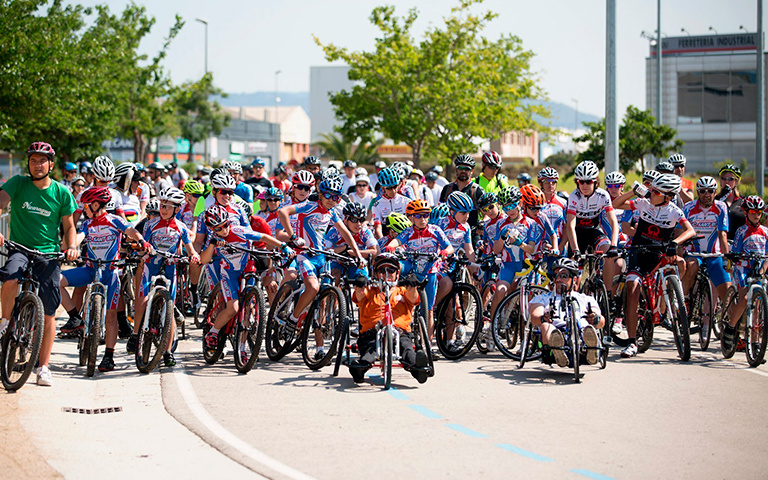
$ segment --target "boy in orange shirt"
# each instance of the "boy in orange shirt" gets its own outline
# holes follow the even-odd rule
[[[393,285],[390,289],[390,303],[395,327],[399,333],[400,360],[405,370],[410,372],[419,383],[425,383],[428,377],[427,365],[428,361],[426,353],[422,351],[415,351],[411,329],[412,311],[419,302],[419,293],[415,286],[402,287],[397,285],[401,269],[400,261],[391,253],[381,253],[373,262],[373,278]],[[355,286],[353,301],[358,305],[360,314],[360,334],[357,341],[360,357],[349,365],[350,372],[356,384],[364,382],[365,373],[376,359],[376,340],[377,332],[376,325],[384,319],[385,296],[380,288],[373,286]]]

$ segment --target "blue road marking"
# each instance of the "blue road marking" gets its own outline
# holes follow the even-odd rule
[[[487,435],[483,434],[467,428],[461,425],[457,424],[445,424],[445,426],[465,435],[470,436],[476,438],[487,438]]]
[[[387,392],[394,398],[400,400],[409,400],[409,397],[395,387],[391,387]],[[383,379],[380,375],[368,374],[367,376],[376,383],[383,383]]]
[[[414,404],[410,404],[408,407],[419,413],[424,416],[430,419],[442,419],[442,416],[430,410],[423,406]]]
[[[523,456],[539,461],[544,462],[554,462],[554,460],[520,448],[509,444],[496,444],[496,446],[503,449],[517,454]]]
[[[581,469],[575,469],[573,470],[569,470],[573,473],[595,480],[616,480],[611,477],[606,476],[589,470]]]

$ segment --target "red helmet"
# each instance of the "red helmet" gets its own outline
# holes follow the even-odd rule
[[[206,210],[204,220],[207,227],[211,228],[215,228],[221,225],[229,222],[229,213],[226,208],[220,205],[215,204],[210,207]]]
[[[94,202],[99,202],[102,206],[108,204],[112,199],[112,195],[108,187],[91,187],[83,192],[81,196],[81,201],[84,205],[93,203]]]
[[[482,162],[496,168],[501,168],[502,164],[502,160],[500,156],[497,152],[493,151],[486,151],[482,157]]]
[[[47,143],[43,142],[33,142],[26,151],[26,155],[29,156],[35,153],[39,153],[43,154],[47,156],[52,160],[55,155],[55,151],[51,145]]]
[[[315,177],[309,172],[305,170],[301,170],[293,174],[292,183],[295,184],[309,186],[314,186],[315,182]]]

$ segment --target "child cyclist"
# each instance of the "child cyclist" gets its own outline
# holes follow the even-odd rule
[[[373,263],[373,278],[391,284],[389,299],[394,325],[399,334],[399,346],[402,364],[419,383],[425,383],[428,377],[428,357],[424,351],[415,351],[411,326],[413,309],[419,302],[419,293],[415,284],[407,287],[396,286],[400,276],[401,266],[399,260],[392,253],[382,253],[376,257]],[[349,365],[350,372],[356,384],[364,382],[365,373],[376,359],[376,340],[377,332],[376,325],[383,320],[384,313],[383,306],[386,300],[384,294],[378,286],[356,286],[352,300],[358,305],[360,312],[360,334],[357,341],[360,357]]]
[[[190,179],[185,182],[183,189],[185,199],[178,211],[177,218],[182,221],[190,232],[190,239],[194,242],[194,235],[197,229],[198,216],[195,216],[195,208],[200,197],[204,194],[205,188],[201,182],[193,179]]]
[[[395,238],[407,228],[413,225],[405,214],[393,212],[388,215],[383,223],[382,229],[384,235],[378,241],[378,245],[380,251],[389,244],[391,240]]]
[[[144,237],[155,251],[178,255],[181,251],[182,244],[194,264],[200,263],[200,259],[192,244],[189,231],[185,224],[176,217],[185,199],[184,192],[174,187],[167,187],[158,194],[160,216],[147,222],[144,228]],[[137,294],[133,332],[127,343],[127,353],[134,353],[137,347],[138,332],[146,309],[147,296],[151,287],[151,278],[159,274],[162,261],[162,257],[148,257],[145,262],[140,287]],[[168,264],[163,273],[170,283],[169,291],[171,302],[175,302],[177,283],[176,264]],[[175,322],[171,322],[172,335],[163,358],[165,366],[174,366],[176,362],[171,351],[171,343],[175,335]]]
[[[369,227],[365,225],[366,208],[361,204],[350,202],[343,207],[344,224],[353,237],[358,249],[365,259],[370,259],[379,253],[378,243]],[[343,253],[349,250],[337,227],[330,227],[323,239],[325,249],[334,251],[336,253]],[[348,279],[353,281],[361,277],[367,278],[367,270],[353,266],[346,268],[332,260],[331,265],[331,272],[338,283],[343,273]]]
[[[763,199],[755,194],[745,198],[742,203],[742,208],[746,216],[746,223],[737,229],[732,248],[733,254],[748,253],[764,255],[768,254],[768,228],[760,224],[766,204]],[[746,304],[747,284],[746,280],[755,260],[744,259],[737,262],[733,269],[734,283],[738,291],[738,300],[735,304],[729,317],[730,323],[724,325],[721,341],[721,348],[725,358],[732,357],[737,347],[737,333],[735,327],[743,314]],[[767,262],[760,274],[765,275]]]
[[[475,262],[475,256],[472,244],[470,228],[468,221],[470,212],[474,209],[474,207],[471,197],[463,192],[457,191],[452,193],[447,197],[446,202],[450,210],[450,214],[438,221],[437,226],[441,228],[445,233],[455,252],[461,249],[463,249],[467,257],[471,262]],[[453,282],[448,272],[439,275],[438,289],[435,302],[437,303],[451,291],[453,287]],[[449,347],[453,342],[449,339],[448,343]]]
[[[401,178],[398,171],[391,167],[380,171],[378,175],[378,181],[381,186],[380,195],[373,200],[369,212],[374,228],[374,233],[377,239],[383,236],[381,224],[391,212],[403,213],[406,213],[406,208],[409,203],[409,198],[401,194],[398,190],[401,184]]]
[[[246,252],[227,250],[225,246],[230,245],[245,248],[250,248],[251,242],[262,242],[271,247],[280,247],[286,256],[290,256],[294,253],[286,244],[269,235],[261,234],[233,222],[229,211],[221,205],[212,205],[205,213],[204,219],[209,232],[208,247],[201,253],[201,262],[205,264],[212,261],[215,257],[219,259],[220,266],[219,270],[221,275],[220,282],[222,294],[226,302],[225,308],[217,315],[213,325],[206,335],[204,343],[206,348],[212,350],[216,348],[219,342],[218,333],[238,311],[239,280],[248,262],[249,256]],[[244,356],[244,351],[239,353]],[[248,358],[243,358],[244,363]]]
[[[80,225],[87,247],[86,259],[111,261],[118,258],[123,233],[132,239],[144,245],[145,249],[152,249],[140,233],[129,225],[123,218],[107,212],[107,204],[112,201],[112,195],[108,187],[92,187],[82,194],[83,211],[88,218]],[[117,310],[120,288],[120,279],[119,270],[112,264],[107,264],[103,272],[102,282],[107,286],[106,307],[106,349],[104,357],[98,368],[101,372],[112,371],[115,367],[113,356],[118,334]],[[60,286],[62,304],[70,315],[71,331],[83,329],[83,322],[69,294],[66,290],[66,286],[83,287],[93,282],[96,270],[92,262],[87,262],[86,266],[63,271]]]
[[[331,177],[321,182],[318,186],[318,200],[314,202],[308,202],[298,205],[291,205],[283,208],[278,211],[279,218],[291,242],[298,247],[306,246],[315,249],[323,249],[322,241],[330,225],[333,225],[352,251],[353,255],[358,258],[361,266],[366,264],[353,237],[334,209],[341,199],[343,184],[341,179],[337,177]],[[293,312],[286,327],[290,333],[295,329],[298,322],[306,316],[306,310],[319,291],[318,273],[325,265],[325,255],[305,253],[297,255],[297,266],[304,282],[305,289],[297,301]],[[297,215],[295,231],[291,224],[290,215]]]

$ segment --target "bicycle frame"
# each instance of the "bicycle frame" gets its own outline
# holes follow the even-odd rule
[[[106,286],[102,283],[103,273],[107,263],[114,263],[112,262],[105,262],[101,260],[89,260],[94,264],[96,271],[93,282],[87,286],[83,299],[83,305],[84,309],[83,314],[84,325],[85,327],[83,331],[85,336],[90,330],[94,312],[90,310],[90,300],[93,295],[102,297],[101,327],[101,331],[104,332],[107,308],[106,301]]]
[[[379,288],[382,289],[385,296],[384,311],[384,317],[382,321],[377,324],[376,349],[377,356],[380,360],[380,364],[375,364],[372,366],[379,366],[383,373],[386,367],[386,363],[383,358],[382,345],[385,340],[386,330],[391,327],[393,338],[393,366],[398,366],[402,367],[403,364],[395,365],[394,361],[401,359],[400,350],[400,333],[398,329],[394,328],[394,321],[391,308],[390,299],[390,289],[393,285],[388,282],[382,281],[378,281]]]
[[[669,261],[664,255],[658,265],[642,279],[642,286],[649,295],[647,295],[648,306],[653,313],[653,325],[661,324],[660,304],[657,306],[657,299],[662,298],[667,312],[671,310],[671,304],[668,293],[664,286],[666,278],[671,275],[679,276],[677,264]]]

